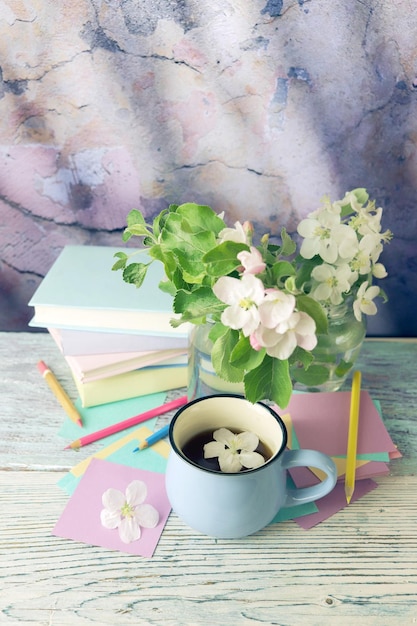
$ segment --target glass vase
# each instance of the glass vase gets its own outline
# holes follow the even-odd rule
[[[220,393],[234,393],[244,395],[244,387],[243,383],[231,383],[218,377],[213,367],[211,360],[211,355],[212,343],[208,336],[213,323],[209,321],[205,324],[193,326],[190,333],[189,342],[188,401],[195,399]]]
[[[299,382],[295,382],[294,389],[306,391],[335,391],[339,390],[354,366],[361,350],[366,333],[366,316],[362,315],[362,320],[358,322],[353,311],[353,300],[349,299],[339,305],[335,305],[329,308],[327,313],[328,321],[328,334],[319,336],[317,345],[312,351],[314,358],[313,366],[322,366],[328,370],[328,378],[326,382],[316,385],[306,385]]]

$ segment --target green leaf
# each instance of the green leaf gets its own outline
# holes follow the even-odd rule
[[[256,368],[248,372],[244,377],[245,389],[245,396],[249,401],[254,403],[263,400],[269,400],[275,402],[280,408],[284,409],[288,405],[292,391],[292,384],[289,372],[289,365],[287,360],[282,361],[276,358],[266,355],[261,364]]]
[[[209,287],[201,287],[192,291],[178,290],[174,300],[174,309],[175,313],[181,314],[184,320],[191,320],[207,316],[207,314],[214,312],[221,312],[225,307],[224,303],[220,302]]]
[[[285,228],[281,228],[281,238],[282,244],[281,251],[281,255],[286,256],[290,256],[295,253],[296,249],[296,244],[291,237],[287,232]]]
[[[185,219],[189,232],[210,231],[216,236],[225,226],[224,221],[215,213],[211,207],[204,205],[200,205],[193,203],[186,203],[176,207],[176,213]]]
[[[257,351],[252,348],[248,337],[241,336],[238,342],[234,348],[230,356],[230,361],[233,366],[241,368],[246,371],[254,369],[260,365],[264,358],[266,353],[265,349]]]
[[[283,260],[284,261],[279,261],[275,263],[272,267],[272,277],[275,282],[279,283],[282,278],[296,275],[295,274],[295,270],[294,266],[290,262]]]
[[[127,230],[131,235],[138,236],[150,235],[150,231],[141,212],[136,209],[132,209],[129,213],[127,217]]]
[[[206,273],[205,266],[202,261],[203,255],[216,245],[216,238],[214,232],[208,231],[190,232],[190,224],[185,221],[179,213],[170,213],[166,221],[160,237],[160,242],[163,252],[171,252],[177,259],[183,273],[187,275],[187,282],[201,283]]]
[[[337,365],[335,369],[335,375],[338,377],[342,377],[346,375],[352,368],[354,364],[353,362],[347,362],[342,359]]]
[[[229,356],[233,350],[239,338],[239,334],[238,331],[228,328],[226,332],[220,335],[213,344],[211,356],[213,366],[216,372],[219,377],[230,382],[242,382],[244,375],[244,371],[239,368],[235,368],[230,362]]]
[[[328,332],[328,322],[327,317],[323,309],[319,303],[311,297],[304,295],[298,295],[296,298],[297,306],[298,310],[306,313],[311,316],[314,320],[316,324],[316,334],[324,334]]]
[[[133,284],[138,288],[142,285],[146,275],[149,264],[137,263],[132,263],[127,265],[123,272],[123,280],[128,283]]]
[[[360,204],[366,204],[369,199],[369,195],[366,190],[366,188],[357,188],[351,191],[353,193]]]
[[[206,265],[206,271],[210,276],[217,277],[228,275],[241,265],[240,261],[237,259],[237,255],[242,251],[249,251],[249,247],[245,244],[231,241],[225,241],[213,248],[203,256],[202,260]]]
[[[305,385],[309,387],[314,387],[320,385],[324,383],[328,380],[329,376],[329,370],[325,366],[312,364],[307,370],[300,368],[295,368],[291,370],[292,375],[294,380]]]
[[[119,259],[114,263],[113,267],[112,265],[112,270],[115,271],[126,268],[125,267],[128,259],[129,258],[127,254],[123,252],[116,252],[113,256]]]

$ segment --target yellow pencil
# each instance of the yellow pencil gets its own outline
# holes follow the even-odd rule
[[[347,503],[350,503],[355,487],[355,479],[357,455],[357,446],[360,404],[361,378],[361,373],[358,371],[354,371],[352,382],[350,409],[347,453],[345,477],[345,492]]]
[[[75,423],[82,427],[82,422],[81,417],[73,403],[52,372],[43,361],[39,361],[37,365],[38,369],[47,383],[53,393],[71,420]]]

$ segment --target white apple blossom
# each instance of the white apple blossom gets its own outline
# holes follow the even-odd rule
[[[243,274],[258,274],[264,271],[266,267],[266,265],[259,250],[253,246],[251,246],[249,251],[242,251],[236,256],[241,263],[244,269]]]
[[[147,494],[147,488],[145,482],[138,480],[134,480],[127,486],[125,494],[117,489],[111,488],[105,491],[102,496],[102,503],[105,508],[101,511],[100,517],[102,525],[108,529],[113,529],[118,528],[121,541],[128,543],[132,542],[140,538],[141,534],[141,526],[145,528],[152,528],[156,527],[159,521],[159,515],[157,510],[150,504],[144,504]]]
[[[277,289],[269,289],[259,306],[259,316],[261,324],[267,328],[275,328],[280,323],[288,320],[294,311],[296,303],[295,297],[291,294],[289,294]]]
[[[333,266],[328,264],[324,264],[314,267],[311,275],[319,284],[313,287],[311,294],[313,298],[319,301],[328,302],[334,305],[340,304],[343,300],[343,293],[346,293],[351,289],[352,279],[357,278],[357,273],[353,273],[347,263],[337,266]]]
[[[259,453],[255,451],[259,444],[259,439],[256,434],[248,431],[236,434],[225,428],[221,428],[213,432],[213,439],[215,440],[204,445],[204,458],[213,458],[218,457],[221,472],[234,473],[239,472],[242,468],[251,469],[259,467],[265,463],[264,457]]]
[[[219,244],[225,241],[232,241],[238,243],[242,243],[250,245],[251,234],[246,221],[244,225],[240,222],[236,221],[233,228],[226,227],[220,231],[217,237],[217,240]]]
[[[361,321],[362,317],[362,313],[369,315],[375,315],[377,312],[377,308],[373,300],[374,298],[378,296],[380,292],[380,288],[377,286],[368,286],[368,281],[364,281],[361,285],[358,290],[356,299],[353,304],[354,313],[357,320]]]
[[[237,330],[241,329],[245,336],[249,336],[257,328],[260,320],[258,306],[264,299],[265,292],[263,283],[260,279],[251,274],[245,274],[239,279],[227,276],[220,277],[213,286],[213,291],[217,298],[223,302],[229,305],[222,313],[221,320],[224,325]]]
[[[265,348],[268,355],[275,358],[282,360],[288,359],[294,351],[297,345],[306,350],[311,350],[317,345],[316,328],[315,322],[307,313],[294,311],[287,320],[280,323],[274,328],[270,328],[260,325],[254,333],[252,347],[255,343]]]
[[[354,258],[358,247],[358,240],[355,232],[350,226],[340,223],[340,220],[329,225],[328,212],[324,211],[321,213],[317,213],[316,219],[308,218],[302,220],[298,226],[297,231],[304,239],[300,248],[300,253],[303,258],[310,259],[318,254],[326,263],[335,263],[340,256],[344,259]]]

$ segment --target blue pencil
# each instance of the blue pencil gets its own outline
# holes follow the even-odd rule
[[[168,436],[169,430],[169,424],[166,425],[159,430],[154,433],[147,438],[137,447],[132,452],[136,452],[148,447],[159,441],[163,439]]]

